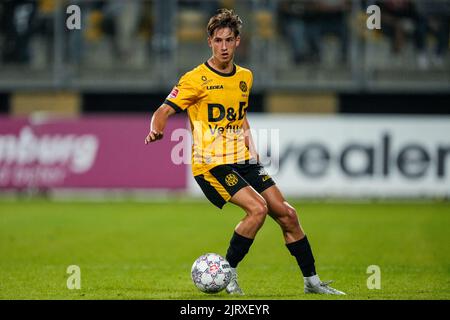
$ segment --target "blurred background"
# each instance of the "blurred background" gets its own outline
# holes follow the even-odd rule
[[[450,160],[450,75],[449,42],[450,0],[393,0],[377,1],[345,0],[224,0],[220,1],[144,0],[34,0],[1,0],[0,5],[0,185],[2,193],[32,190],[43,192],[58,190],[145,190],[198,194],[198,189],[190,180],[190,167],[171,164],[170,152],[178,141],[167,140],[145,149],[142,142],[147,132],[151,114],[161,103],[182,74],[208,59],[210,54],[206,39],[206,25],[210,16],[220,7],[234,8],[244,21],[241,45],[237,52],[236,63],[253,70],[255,81],[250,100],[249,117],[255,129],[280,130],[277,145],[280,166],[274,175],[292,196],[367,196],[448,197],[450,190],[449,166]],[[374,3],[381,9],[381,29],[369,30],[365,24],[370,15],[365,10]],[[66,23],[73,13],[66,8],[75,4],[81,9],[81,30],[68,30]],[[185,116],[175,117],[169,130],[187,126]],[[144,170],[134,173],[131,169],[143,164]]]

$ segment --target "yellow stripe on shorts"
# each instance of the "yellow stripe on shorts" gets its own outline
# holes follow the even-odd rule
[[[227,191],[209,171],[203,174],[204,179],[217,191],[224,200],[228,202],[229,201],[231,197],[229,193]]]

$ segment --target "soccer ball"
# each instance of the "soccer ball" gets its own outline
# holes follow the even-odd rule
[[[229,283],[231,279],[231,269],[229,263],[221,255],[214,253],[207,253],[196,259],[191,268],[191,277],[194,283],[199,290],[206,293],[217,293],[224,289]]]

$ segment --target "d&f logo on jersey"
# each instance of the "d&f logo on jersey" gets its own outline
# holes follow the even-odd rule
[[[235,174],[231,173],[232,174],[228,174],[225,178],[225,181],[227,185],[231,187],[237,184],[238,182],[238,178]]]

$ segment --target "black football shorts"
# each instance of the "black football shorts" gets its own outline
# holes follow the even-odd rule
[[[194,176],[195,179],[205,195],[214,205],[221,209],[231,198],[234,194],[244,187],[251,186],[259,193],[276,184],[266,172],[262,166],[258,163],[253,164],[249,163],[245,163],[243,164],[228,164],[220,165],[201,175]]]

